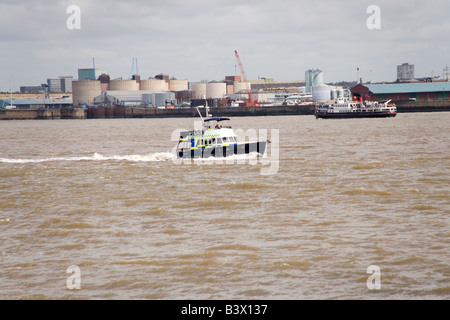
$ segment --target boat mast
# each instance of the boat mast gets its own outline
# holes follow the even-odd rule
[[[12,106],[12,74],[10,77],[10,106]]]

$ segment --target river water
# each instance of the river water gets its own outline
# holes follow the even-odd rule
[[[259,158],[252,154],[223,161],[186,161],[181,163],[174,158],[172,136],[174,129],[191,128],[195,119],[138,119],[6,121],[0,123],[0,299],[396,299],[450,299],[450,293],[450,144],[450,113],[401,113],[391,119],[363,119],[317,120],[312,116],[244,117],[232,119],[233,128],[263,133],[266,128],[272,142],[263,158]]]

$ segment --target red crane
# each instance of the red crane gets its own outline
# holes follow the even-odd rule
[[[239,56],[238,52],[235,49],[235,53],[236,59],[240,68],[240,70],[244,80],[244,82],[246,86],[249,98],[250,101],[252,106],[258,106],[260,105],[256,104],[251,93],[250,87],[246,77],[244,69]]]

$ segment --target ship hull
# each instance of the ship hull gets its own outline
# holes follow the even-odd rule
[[[398,114],[395,112],[355,112],[337,113],[333,113],[317,112],[316,111],[315,116],[318,120],[319,118],[328,119],[332,119],[353,118],[379,118],[394,117]]]
[[[248,154],[256,152],[262,155],[264,154],[267,142],[246,142],[237,144],[225,146],[214,146],[202,148],[195,148],[190,150],[180,151],[177,152],[177,158],[205,158],[214,157],[219,158],[226,157],[234,155],[239,155]]]

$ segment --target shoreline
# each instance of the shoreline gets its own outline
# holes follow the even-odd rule
[[[6,109],[0,110],[0,120],[40,120],[63,119],[109,119],[132,118],[191,118],[198,115],[197,109],[193,108],[160,109],[156,108],[136,107],[118,107],[110,108],[103,107],[99,108],[49,108],[32,110],[26,109]],[[295,105],[291,106],[251,107],[218,107],[210,108],[210,112],[215,116],[234,117],[263,116],[314,115],[315,105]],[[425,112],[443,112],[450,111],[450,101],[446,100],[442,101],[402,101],[396,102],[398,113]]]

